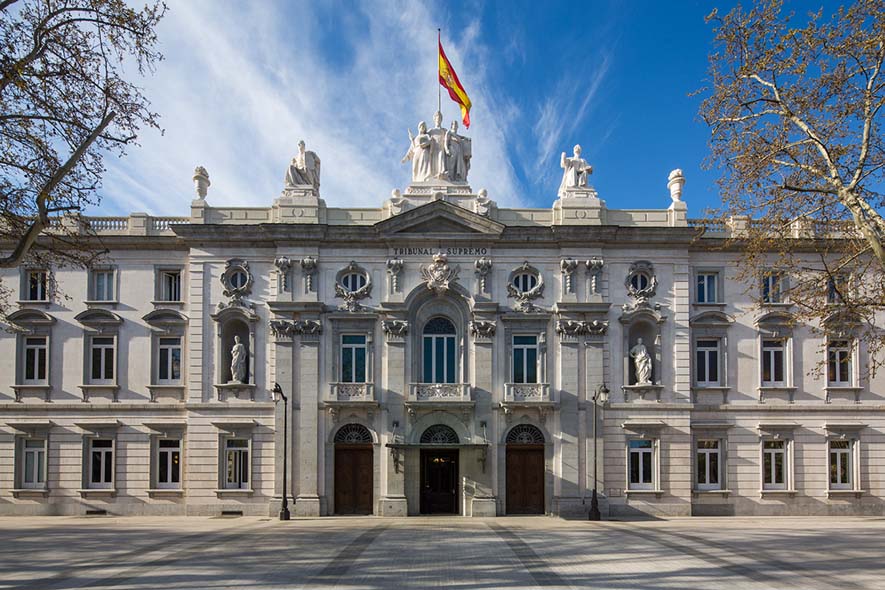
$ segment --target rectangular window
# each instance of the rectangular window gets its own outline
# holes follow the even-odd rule
[[[180,463],[181,455],[181,441],[178,439],[161,439],[156,442],[158,442],[157,453],[157,485],[159,489],[179,489],[181,486],[181,467]]]
[[[783,302],[783,273],[776,271],[771,271],[763,274],[761,281],[761,298],[763,303],[771,304]]]
[[[225,445],[225,454],[226,476],[225,487],[228,489],[249,489],[249,447],[248,440],[244,439],[227,439]]]
[[[341,347],[341,382],[350,383],[365,383],[367,379],[367,339],[365,335],[343,335]]]
[[[700,339],[696,341],[695,376],[697,386],[720,386],[720,341],[717,339]]]
[[[512,378],[514,383],[538,383],[538,340],[537,336],[513,336],[513,373]]]
[[[783,340],[763,340],[762,345],[762,386],[774,387],[781,386],[785,386],[785,344]]]
[[[839,387],[849,387],[852,383],[852,353],[850,341],[829,341],[827,350],[828,366],[827,370],[828,376],[828,385]]]
[[[48,273],[43,270],[33,270],[27,272],[26,277],[25,291],[23,299],[31,301],[48,301]]]
[[[644,490],[649,490],[654,489],[653,467],[654,455],[654,441],[646,439],[629,440],[629,489]]]
[[[24,354],[24,368],[23,375],[24,383],[29,384],[43,384],[47,382],[47,356],[48,354],[47,337],[26,337],[24,340],[25,347]]]
[[[91,365],[90,375],[91,379],[91,383],[109,383],[113,382],[114,376],[114,337],[91,337],[91,353],[90,353]]]
[[[181,358],[182,350],[180,337],[164,337],[159,339],[158,348],[159,357],[158,362],[158,383],[165,384],[169,384],[180,383],[181,377]]]
[[[831,440],[829,443],[829,489],[852,489],[853,485],[851,452],[852,442],[847,440]]]
[[[424,335],[423,375],[425,383],[455,383],[455,374],[456,363],[455,350],[455,335]]]
[[[113,440],[109,439],[92,439],[90,443],[89,462],[90,466],[89,488],[108,489],[113,487],[114,462],[113,449]]]
[[[159,301],[176,302],[181,301],[181,270],[160,270],[158,276],[159,286]]]
[[[46,445],[46,441],[37,439],[23,439],[22,487],[30,489],[41,489],[45,487]]]
[[[782,440],[768,440],[763,442],[763,490],[780,490],[787,489],[787,464],[786,441]]]
[[[697,471],[697,488],[700,490],[717,490],[721,489],[721,475],[720,444],[720,440],[699,440],[697,443],[696,455]]]
[[[697,273],[696,286],[696,302],[701,304],[706,303],[719,303],[717,289],[718,273],[707,272]]]
[[[91,299],[95,301],[114,301],[115,297],[114,293],[115,289],[114,270],[94,270],[91,274]]]

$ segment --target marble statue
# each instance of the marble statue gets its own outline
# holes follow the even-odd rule
[[[559,192],[561,196],[567,189],[580,188],[586,188],[588,185],[588,177],[592,172],[592,167],[581,157],[582,149],[580,145],[575,145],[572,158],[567,157],[564,151],[561,155],[561,166],[564,170]]]
[[[458,134],[458,122],[453,119],[448,135],[448,156],[446,160],[446,168],[449,180],[456,181],[466,181],[470,166],[470,161],[472,154],[472,144],[471,139]]]
[[[642,338],[638,338],[637,343],[634,347],[630,349],[629,354],[633,360],[637,385],[646,385],[651,384],[652,362],[651,357],[643,343]]]
[[[428,132],[426,123],[422,120],[418,125],[418,135],[413,137],[411,129],[408,132],[410,140],[410,145],[409,149],[402,159],[402,163],[411,160],[412,164],[412,182],[423,182],[432,179],[432,146],[433,142]]]
[[[447,162],[450,150],[450,138],[449,131],[441,127],[443,118],[441,112],[437,111],[434,115],[433,119],[435,127],[427,132],[431,138],[431,174],[432,178],[440,180],[450,180],[449,171],[447,167]]]
[[[311,186],[318,191],[320,186],[320,160],[316,153],[305,149],[305,143],[302,139],[298,144],[298,153],[292,160],[287,171],[285,181],[285,188],[290,189],[305,186]]]
[[[241,342],[239,336],[234,336],[234,345],[231,351],[231,382],[244,383],[246,376],[246,370],[247,352],[245,346]]]

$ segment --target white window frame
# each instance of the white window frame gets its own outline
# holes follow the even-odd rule
[[[723,451],[724,444],[722,439],[713,437],[698,437],[695,442],[696,489],[700,491],[714,491],[723,489]],[[716,483],[710,483],[710,476],[712,472],[710,457],[712,455],[716,455]],[[703,474],[698,470],[699,464],[698,460],[700,456],[704,456],[704,472]],[[709,442],[716,442],[716,448],[702,448],[700,444]],[[706,483],[701,483],[702,475]]]
[[[828,305],[838,305],[844,303],[842,297],[839,293],[840,290],[843,294],[848,294],[851,286],[850,279],[850,275],[838,273],[832,275],[828,275],[826,279],[826,301]]]
[[[48,440],[44,438],[21,437],[20,442],[20,485],[22,489],[41,490],[47,489],[48,459]],[[31,473],[29,473],[28,466],[28,461],[29,455],[36,455],[37,457],[32,463]],[[28,481],[29,475],[33,477],[34,481]]]
[[[510,338],[511,346],[511,383],[534,384],[542,383],[541,366],[541,347],[539,334],[534,333],[513,333]],[[528,369],[530,365],[527,352],[530,350],[535,350],[535,381],[527,381]],[[523,372],[523,381],[517,381],[516,376],[516,366],[517,368],[516,353],[517,350],[523,350],[523,356],[522,368]],[[534,344],[516,344],[516,338],[522,338],[529,337],[534,338]]]
[[[855,452],[856,441],[845,438],[829,438],[827,441],[827,474],[828,490],[853,490],[857,489],[856,463]],[[836,457],[836,473],[839,473],[838,467],[847,462],[847,471],[848,481],[833,482],[833,462],[834,454]],[[848,447],[835,449],[833,447],[833,443],[846,444]]]
[[[784,438],[764,438],[760,443],[760,471],[762,487],[763,492],[768,491],[790,491],[792,487],[792,467],[793,463],[792,450],[792,440]],[[783,465],[783,482],[776,482],[776,456],[782,455]],[[779,450],[775,448],[766,448],[767,443],[779,443],[783,446]],[[770,456],[770,469],[766,473],[766,464],[765,460],[767,455]],[[767,483],[766,479],[770,476],[771,481]]]
[[[45,269],[31,269],[25,269],[23,273],[21,300],[31,302],[49,302],[49,272]],[[35,297],[31,297],[31,282],[32,276],[40,275],[43,278],[37,279],[37,291]]]
[[[760,299],[763,304],[783,304],[785,300],[784,296],[787,288],[785,272],[776,270],[768,270],[763,273],[761,277],[760,292]]]
[[[658,488],[658,483],[660,475],[658,472],[658,439],[654,438],[640,437],[636,438],[628,438],[626,448],[626,478],[628,491],[656,491]],[[643,480],[642,474],[647,461],[650,462],[650,467],[651,481],[643,481],[635,482],[631,481],[632,455],[636,453],[639,457],[639,479]],[[635,442],[649,442],[651,447],[637,447],[635,450],[631,443]]]
[[[21,372],[22,384],[31,385],[47,385],[50,368],[49,361],[49,335],[22,335],[20,341],[22,344],[22,354],[21,359],[22,365]],[[29,352],[34,350],[34,371],[35,377],[28,379],[29,361]],[[39,375],[40,360],[39,358],[42,351],[43,359],[43,376]],[[42,345],[34,344],[29,341],[44,340]]]
[[[178,385],[182,383],[184,362],[184,355],[183,338],[178,335],[165,335],[163,336],[157,336],[157,364],[156,383],[160,385]],[[178,370],[179,373],[177,378],[172,376],[174,364],[173,361],[173,350],[178,350],[179,363]],[[161,378],[163,367],[163,351],[167,352],[166,364],[167,378]],[[173,340],[177,340],[177,344],[170,343]]]
[[[183,301],[184,287],[184,270],[180,267],[160,267],[156,269],[156,301],[164,303],[180,303]],[[173,274],[177,276],[177,283],[178,299],[173,299],[168,297],[166,279]]]
[[[341,278],[341,284],[347,291],[352,293],[355,292],[366,285],[368,281],[368,277],[364,272],[358,271],[352,271],[344,274]]]
[[[359,333],[349,332],[341,334],[339,339],[340,353],[340,361],[339,378],[341,383],[369,383],[369,337],[364,333]],[[364,350],[364,379],[361,381],[356,380],[357,374],[357,350]],[[344,375],[345,367],[344,359],[346,350],[350,350],[352,355],[351,372],[350,376]],[[354,343],[344,343],[345,337],[359,337],[363,339],[362,344]]]
[[[420,367],[422,383],[459,383],[459,336],[454,323],[451,319],[445,316],[435,316],[425,323],[425,327],[431,321],[437,317],[442,317],[450,322],[454,330],[452,334],[427,334],[422,331],[421,338],[421,362]],[[431,381],[425,380],[425,347],[428,339],[432,341],[431,348]],[[443,381],[436,381],[437,369],[437,356],[436,351],[438,346],[442,346],[443,377]],[[447,381],[448,377],[449,355],[447,342],[450,338],[453,342],[453,357],[451,360],[453,364],[453,381]]]
[[[694,341],[695,347],[693,376],[697,387],[703,388],[708,387],[720,387],[724,384],[723,377],[724,364],[723,359],[723,342],[722,338],[716,337],[711,337],[697,336]],[[717,375],[717,379],[714,381],[709,379],[710,373],[710,367],[709,360],[710,356],[709,352],[714,350]],[[704,366],[698,365],[698,354],[704,350]],[[708,342],[715,342],[715,347],[702,347],[699,345],[701,341]],[[699,379],[702,367],[705,379]]]
[[[93,302],[102,303],[117,302],[116,270],[112,268],[103,267],[91,269],[89,273],[89,279],[88,300]],[[99,283],[99,277],[104,277],[104,282],[103,287],[104,293],[100,292]]]
[[[184,472],[183,467],[183,441],[181,437],[165,437],[157,438],[155,453],[155,480],[157,489],[177,490],[182,488],[183,476]],[[171,467],[173,464],[173,457],[176,452],[178,455],[177,470],[178,474],[178,481],[162,481],[160,475],[161,458],[164,454],[167,455],[167,465],[169,468],[167,475],[168,480],[175,479],[170,475],[172,474]],[[164,447],[163,442],[174,441],[178,445],[174,447]]]
[[[848,339],[833,339],[828,340],[826,349],[827,379],[827,383],[828,387],[853,387],[855,383],[854,369],[855,367],[855,346],[854,342]],[[840,364],[837,360],[834,366],[838,377],[844,377],[844,379],[831,380],[831,373],[830,368],[832,352],[840,353],[844,353],[847,361],[847,367],[845,376],[841,374]],[[834,343],[844,343],[844,345],[834,345]]]
[[[252,443],[251,437],[231,436],[225,436],[223,439],[223,451],[221,459],[221,467],[222,471],[221,476],[222,488],[226,490],[251,490],[252,480],[252,466],[253,462]],[[236,457],[233,472],[229,468],[229,458],[232,456]],[[246,454],[246,465],[244,470],[242,464],[242,453]],[[246,442],[245,446],[233,446],[232,443],[235,442]],[[231,474],[240,474],[236,481],[231,481]],[[243,481],[242,475],[245,470],[247,481]]]
[[[87,366],[88,384],[95,385],[111,385],[116,383],[118,358],[117,343],[117,336],[105,334],[93,334],[88,336],[89,340]],[[107,379],[107,352],[102,352],[100,358],[101,373],[102,377],[96,379],[93,374],[93,353],[98,349],[104,351],[111,350],[113,356],[111,366],[111,377]],[[111,340],[111,344],[103,344],[96,345],[95,339],[104,339]]]
[[[760,341],[761,354],[760,361],[759,372],[761,387],[782,388],[789,387],[791,380],[791,373],[790,369],[791,365],[791,338],[785,337],[773,337],[763,336]],[[780,381],[773,379],[765,381],[765,366],[766,358],[768,358],[771,364],[770,376],[774,377],[776,373],[776,360],[778,350],[781,354],[782,378]],[[780,346],[774,346],[770,344],[765,344],[768,342],[777,342]]]
[[[722,299],[720,293],[721,285],[720,276],[720,271],[708,270],[698,270],[695,275],[695,303],[700,305],[721,303]],[[703,276],[705,278],[703,287],[704,293],[703,301],[701,295],[701,280]],[[712,280],[713,297],[710,299],[709,292],[711,282]]]
[[[514,288],[520,293],[526,293],[534,288],[538,285],[540,279],[536,273],[531,271],[525,270],[514,275],[511,281]]]
[[[115,437],[105,436],[88,437],[88,451],[86,455],[87,462],[86,467],[86,481],[88,489],[114,489],[115,483],[116,459],[116,442]],[[96,454],[101,457],[100,468],[100,481],[94,481],[92,468],[93,462],[93,458]],[[110,447],[95,447],[96,441],[110,441]],[[107,472],[108,466],[107,455],[110,455],[110,473]],[[103,481],[108,478],[110,481]]]

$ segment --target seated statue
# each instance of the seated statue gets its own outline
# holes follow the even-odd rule
[[[292,160],[287,170],[285,181],[285,189],[299,188],[305,186],[310,186],[319,192],[320,180],[320,160],[316,153],[305,149],[305,143],[302,139],[298,144],[299,153]]]
[[[592,167],[581,157],[582,149],[580,145],[574,145],[573,158],[568,158],[563,151],[561,155],[561,166],[564,171],[558,195],[563,196],[567,189],[584,188],[588,187],[588,177],[592,172]]]

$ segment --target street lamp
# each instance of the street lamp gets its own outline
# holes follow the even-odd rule
[[[602,385],[598,386],[592,398],[593,404],[593,425],[592,429],[593,443],[594,467],[594,480],[592,492],[591,503],[588,519],[592,521],[597,521],[601,520],[601,514],[599,509],[597,493],[598,481],[598,457],[597,418],[598,405],[606,403],[609,391],[604,382]]]
[[[275,403],[282,400],[284,404],[283,446],[284,450],[283,457],[282,500],[281,509],[279,515],[279,519],[285,521],[290,520],[290,514],[288,506],[287,493],[287,454],[288,456],[287,447],[288,427],[287,423],[288,409],[288,400],[278,383],[274,383],[272,391],[272,398]]]

